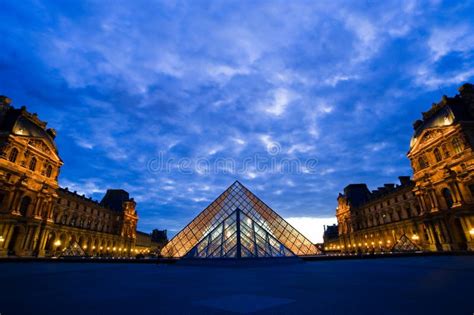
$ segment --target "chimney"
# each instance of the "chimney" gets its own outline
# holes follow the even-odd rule
[[[57,134],[56,130],[52,128],[50,128],[46,130],[47,134],[51,136],[53,140],[54,139],[55,139]]]
[[[408,185],[411,184],[411,180],[410,176],[399,176],[399,180],[402,186]]]
[[[9,106],[11,103],[11,99],[6,96],[0,95],[0,106]]]
[[[467,101],[467,103],[471,103],[471,106],[474,106],[474,85],[469,83],[466,83],[462,85],[458,90],[460,93],[462,99]]]

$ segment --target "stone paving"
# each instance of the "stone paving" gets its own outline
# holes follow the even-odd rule
[[[449,257],[421,257],[360,260],[319,261],[283,264],[223,266],[209,265],[193,266],[181,265],[73,263],[0,263],[0,315],[29,314],[249,314],[402,314],[474,314],[473,288],[474,284],[474,256]]]

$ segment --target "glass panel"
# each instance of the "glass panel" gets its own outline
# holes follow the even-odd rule
[[[219,255],[229,258],[233,252],[237,253],[237,225],[240,225],[242,246],[252,255],[264,256],[273,255],[293,255],[292,251],[297,255],[318,254],[319,252],[315,246],[301,234],[293,228],[277,214],[252,193],[237,181],[222,194],[192,221],[163,248],[162,253],[165,257],[182,257],[186,254],[192,257],[215,257]],[[241,216],[241,222],[237,224],[236,219],[237,208]]]

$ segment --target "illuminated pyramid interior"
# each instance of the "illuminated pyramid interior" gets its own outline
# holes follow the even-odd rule
[[[397,242],[396,242],[392,248],[392,251],[397,252],[413,252],[421,249],[414,243],[404,234],[403,234]]]
[[[306,238],[240,183],[236,181],[222,194],[196,217],[163,248],[161,253],[164,257],[185,258],[242,258],[287,257],[320,254],[319,250]]]

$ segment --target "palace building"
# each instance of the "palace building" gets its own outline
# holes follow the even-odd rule
[[[41,257],[57,255],[120,256],[135,255],[136,228],[138,219],[135,202],[125,190],[108,190],[100,203],[58,186],[58,178],[63,162],[60,157],[55,142],[56,132],[34,114],[29,113],[25,107],[18,109],[11,106],[11,100],[0,95],[0,256],[29,256]]]
[[[422,119],[414,122],[414,132],[407,155],[411,162],[414,174],[413,179],[409,177],[400,177],[400,185],[389,184],[370,192],[366,184],[351,184],[344,189],[344,193],[339,195],[337,213],[339,239],[325,244],[325,249],[330,251],[335,250],[349,252],[378,251],[387,251],[401,249],[436,251],[474,250],[474,85],[465,84],[459,88],[459,94],[452,98],[444,96],[440,102],[432,105],[431,109],[423,114]]]

